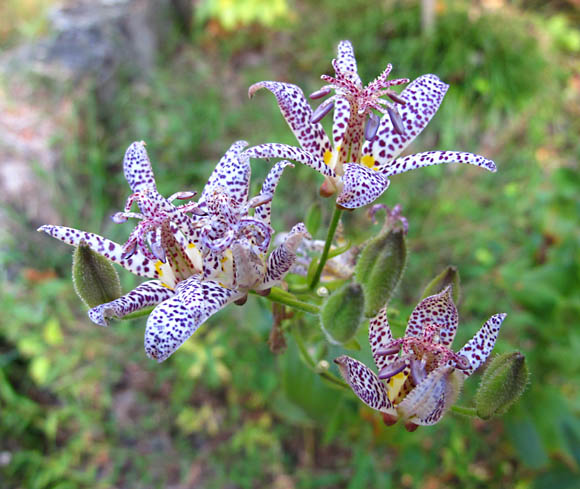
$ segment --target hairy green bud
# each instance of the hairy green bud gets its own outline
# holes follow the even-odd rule
[[[104,257],[91,250],[83,241],[75,250],[73,254],[72,276],[74,288],[77,294],[86,305],[90,308],[112,301],[121,296],[121,287],[118,275],[112,263]]]
[[[331,343],[338,344],[342,344],[347,342],[353,338],[357,332],[363,319],[364,305],[364,296],[362,288],[358,283],[350,282],[338,289],[331,295],[328,298],[322,307],[320,315],[322,329]]]
[[[475,399],[477,415],[483,419],[488,419],[494,416],[503,414],[517,401],[524,391],[529,380],[529,371],[524,356],[519,351],[495,356],[484,373]]]
[[[368,241],[360,255],[355,270],[355,278],[362,286],[366,300],[365,314],[368,318],[375,316],[379,311],[391,298],[402,276],[406,261],[407,252],[405,238],[403,230],[391,230],[380,234],[376,237]]]
[[[444,290],[450,285],[452,285],[452,294],[454,303],[458,305],[460,298],[460,278],[458,269],[454,266],[450,265],[432,280],[425,288],[421,297],[421,300],[427,297],[437,294]]]

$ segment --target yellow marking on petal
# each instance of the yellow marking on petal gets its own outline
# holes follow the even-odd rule
[[[162,282],[161,283],[161,284],[163,287],[168,288],[168,289],[173,291],[174,289],[174,287],[172,287]]]
[[[163,272],[164,273],[162,269],[163,264],[159,259],[155,264],[155,268],[159,276],[159,277],[163,276]]]
[[[326,150],[323,157],[324,162],[327,166],[330,164],[332,157],[333,153],[329,150]]]
[[[195,248],[196,248],[195,244],[193,243],[189,243],[187,247],[190,249]]]
[[[387,384],[387,391],[389,400],[392,402],[396,399],[408,376],[408,374],[403,371],[390,378]]]
[[[374,170],[378,169],[374,167],[376,162],[375,158],[371,155],[364,155],[361,159],[361,164],[371,169],[376,169]]]

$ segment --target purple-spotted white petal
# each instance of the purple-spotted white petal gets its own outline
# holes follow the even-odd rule
[[[273,196],[283,172],[288,165],[291,169],[294,165],[288,161],[282,160],[273,167],[268,174],[262,186],[261,195]],[[271,199],[263,204],[255,207],[255,216],[262,220],[269,225],[270,224],[271,206]]]
[[[375,373],[362,363],[348,356],[341,356],[335,360],[343,377],[355,393],[365,404],[374,409],[382,412],[393,413],[393,406],[389,398],[384,384],[378,378]]]
[[[396,159],[395,161],[382,166],[378,168],[379,172],[387,176],[395,175],[419,168],[436,165],[450,163],[459,163],[468,164],[480,167],[492,172],[497,172],[496,164],[482,156],[470,153],[453,151],[428,151],[430,152],[419,153]]]
[[[383,116],[375,139],[371,142],[366,142],[363,147],[362,154],[372,156],[376,161],[378,165],[386,164],[395,158],[420,134],[436,113],[449,87],[435,75],[428,74],[420,77],[415,80],[401,92],[400,97],[406,101],[405,105],[399,106],[399,112],[404,128],[404,134],[399,134],[393,126],[391,119],[388,115]]]
[[[331,145],[321,124],[311,122],[313,112],[301,89],[295,85],[285,83],[270,81],[263,81],[252,85],[249,89],[249,96],[252,97],[256,91],[262,88],[266,88],[275,96],[283,116],[293,132],[302,147],[305,150],[322,159],[326,151],[331,151]]]
[[[192,276],[178,285],[174,296],[158,305],[148,317],[145,336],[145,351],[149,357],[160,362],[164,361],[182,345],[198,328],[208,318],[228,304],[245,295],[240,292],[222,287],[219,283],[211,281],[200,281],[199,277]]]
[[[244,153],[250,157],[267,159],[272,158],[283,158],[298,162],[315,169],[320,173],[328,177],[336,178],[335,172],[329,167],[325,163],[322,159],[300,148],[278,143],[266,143],[249,148]]]
[[[88,311],[88,315],[92,322],[102,326],[108,326],[108,320],[112,318],[121,318],[129,314],[148,307],[154,306],[172,297],[176,292],[164,285],[159,281],[153,280],[141,284],[130,292],[113,301],[96,306]]]
[[[369,341],[374,361],[378,371],[380,371],[397,358],[397,353],[393,353],[388,355],[380,355],[376,353],[387,348],[393,341],[393,337],[388,322],[386,307],[383,307],[376,316],[370,319],[369,324]]]
[[[364,206],[371,203],[379,197],[388,187],[390,182],[386,177],[379,173],[364,166],[354,163],[348,163],[344,165],[344,174],[342,178],[343,188],[337,199],[337,204],[345,208],[352,209]]]
[[[439,338],[433,339],[446,346],[450,346],[455,336],[458,323],[458,313],[452,298],[452,287],[448,286],[447,288],[438,294],[423,299],[416,307],[410,316],[405,334],[406,337],[421,335],[425,326],[429,325],[437,327],[439,331]]]
[[[469,361],[470,367],[464,370],[465,375],[469,376],[487,360],[495,344],[503,321],[508,314],[497,314],[491,317],[474,336],[457,354],[462,355]]]
[[[146,151],[144,141],[132,143],[127,150],[124,157],[123,167],[125,177],[130,187],[133,192],[140,192],[148,189],[152,189],[156,190],[155,179],[150,161]]]

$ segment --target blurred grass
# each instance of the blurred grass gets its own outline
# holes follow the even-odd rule
[[[4,313],[0,326],[0,451],[2,487],[45,489],[132,487],[423,488],[462,487],[575,488],[579,479],[580,287],[578,137],[580,130],[577,31],[571,24],[509,6],[491,12],[462,2],[442,2],[432,38],[422,36],[415,2],[324,1],[291,3],[292,17],[285,26],[240,25],[232,33],[214,17],[198,24],[175,56],[161,63],[153,79],[124,87],[105,118],[92,97],[78,103],[72,133],[54,142],[62,153],[62,171],[48,180],[66,196],[61,209],[64,224],[90,230],[123,242],[129,227],[112,225],[106,217],[123,206],[128,191],[120,166],[124,150],[133,139],[147,141],[161,193],[200,188],[214,165],[233,140],[295,142],[270,95],[263,93],[247,101],[247,85],[266,78],[295,82],[307,92],[320,86],[318,75],[328,71],[338,40],[352,40],[363,80],[373,79],[391,60],[394,76],[414,76],[431,71],[453,84],[438,114],[410,150],[433,148],[475,151],[494,159],[500,170],[494,175],[461,165],[431,168],[396,176],[381,201],[390,205],[401,203],[410,223],[408,267],[391,315],[395,335],[399,334],[427,282],[448,264],[459,266],[463,288],[457,345],[468,339],[493,312],[509,312],[495,351],[521,350],[529,361],[533,381],[520,403],[505,417],[485,423],[451,415],[438,425],[409,434],[399,425],[386,429],[377,416],[348,393],[333,389],[303,366],[293,341],[279,358],[269,352],[266,342],[272,321],[268,305],[252,296],[243,308],[232,306],[214,317],[169,360],[159,366],[145,358],[142,349],[144,320],[117,322],[108,330],[90,324],[70,284],[70,248],[24,234],[0,251],[5,281],[0,302]],[[283,231],[303,217],[316,195],[320,177],[298,165],[283,178],[274,203],[275,228]],[[345,216],[345,230],[359,242],[373,231],[361,210]],[[324,345],[311,354],[331,362],[342,350]],[[313,341],[322,337],[317,325],[304,320],[298,326]],[[270,165],[256,160],[253,167],[256,189]],[[465,387],[461,404],[469,404],[478,384],[474,377]],[[138,283],[123,273],[125,288]],[[321,202],[328,221],[331,202]],[[365,347],[354,356],[370,358]]]

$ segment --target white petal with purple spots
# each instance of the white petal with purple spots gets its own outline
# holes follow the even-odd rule
[[[468,164],[480,167],[492,172],[497,172],[496,164],[482,156],[466,152],[448,151],[428,151],[430,152],[419,153],[396,159],[394,162],[381,166],[378,170],[383,174],[389,176],[403,173],[415,169],[430,166],[449,163],[459,163]]]
[[[425,298],[416,306],[409,319],[406,331],[404,336],[420,336],[426,324],[435,326],[439,328],[440,342],[446,346],[450,346],[454,338],[458,323],[458,313],[452,298],[452,289],[450,285],[447,288],[438,294]]]
[[[176,294],[156,307],[148,318],[145,336],[145,350],[148,356],[160,362],[164,361],[182,345],[198,328],[205,320],[228,304],[244,295],[236,291],[222,287],[219,283],[211,281],[201,282],[198,277],[194,276],[180,283],[176,289]]]
[[[390,182],[386,177],[379,173],[364,166],[354,163],[348,163],[343,166],[344,170],[344,174],[342,178],[343,188],[337,199],[337,204],[345,208],[352,209],[364,206],[371,203],[379,197],[388,187]]]
[[[156,189],[155,180],[151,164],[143,141],[132,143],[127,150],[124,157],[123,166],[125,177],[133,192],[140,192],[149,189]]]
[[[508,314],[497,314],[491,317],[474,336],[457,354],[467,357],[471,367],[462,371],[469,376],[487,360],[495,344],[503,321]]]

